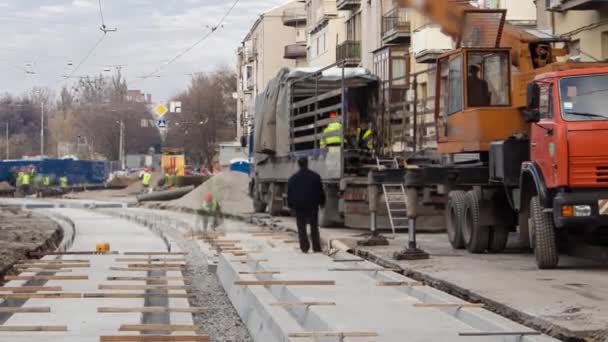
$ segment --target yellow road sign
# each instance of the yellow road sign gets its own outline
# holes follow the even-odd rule
[[[168,111],[168,109],[163,103],[159,104],[154,108],[154,112],[160,117],[164,116]]]

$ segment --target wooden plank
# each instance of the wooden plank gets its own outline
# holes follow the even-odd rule
[[[115,271],[168,271],[181,271],[183,267],[167,266],[168,267],[160,266],[150,266],[148,267],[133,267],[129,268],[119,267],[110,267],[110,270]]]
[[[182,308],[156,307],[99,307],[97,310],[98,313],[199,313],[204,312],[208,309],[204,308],[198,308],[194,307]]]
[[[255,237],[272,237],[279,236],[289,238],[290,236],[283,232],[260,232],[258,233],[252,233],[251,235]]]
[[[238,274],[245,275],[272,275],[281,274],[281,272],[279,271],[259,271],[255,272],[238,272]]]
[[[331,268],[333,269],[329,269],[329,271],[340,272],[393,272],[404,271],[401,269],[397,269],[377,268]]]
[[[35,325],[29,326],[31,325],[0,325],[0,332],[68,332],[67,326],[57,325],[53,326]]]
[[[51,311],[50,307],[0,307],[0,313],[9,313],[13,314],[18,313],[50,313]]]
[[[82,298],[145,298],[149,297],[170,298],[189,298],[194,297],[191,295],[179,293],[154,294],[139,293],[85,293]]]
[[[15,269],[21,273],[39,273],[43,272],[60,273],[69,273],[74,271],[71,269],[64,269],[48,267],[42,268],[28,268],[16,267]]]
[[[164,324],[124,324],[120,326],[119,331],[124,331],[122,332],[131,331],[147,332],[152,331],[195,331],[199,329],[199,326],[193,325]]]
[[[123,255],[137,256],[146,255],[156,256],[163,255],[187,255],[187,253],[181,252],[124,252]]]
[[[311,280],[264,280],[244,281],[235,281],[233,285],[248,286],[274,286],[278,285],[289,286],[331,286],[335,285],[335,281]]]
[[[116,257],[115,262],[186,262],[186,259],[182,258],[117,258]]]
[[[186,290],[190,289],[190,286],[180,285],[108,285],[102,284],[98,286],[98,290]]]
[[[40,253],[36,252],[27,254],[30,256],[42,257],[49,256],[55,256],[76,255],[115,255],[120,253],[117,251],[113,251],[106,253],[99,253],[96,251],[71,251],[69,252],[56,252]]]
[[[179,281],[190,282],[193,280],[189,277],[173,276],[154,276],[150,277],[146,276],[124,277],[118,276],[111,276],[106,278],[109,281],[166,281]]]
[[[381,281],[376,283],[377,286],[392,287],[398,287],[402,286],[406,287],[411,286],[409,287],[416,286],[424,286],[424,284],[416,282],[396,281]]]
[[[22,262],[23,263],[38,263],[53,264],[74,263],[90,263],[90,260],[86,259],[52,259],[48,260],[44,259],[30,259]]]
[[[268,259],[245,259],[241,260],[235,259],[236,260],[231,260],[231,262],[238,262],[243,264],[248,263],[269,262],[268,261]]]
[[[40,286],[23,286],[19,287],[0,287],[0,292],[30,292],[45,291],[49,291],[56,292],[63,291],[63,287],[52,286],[54,287]]]
[[[130,268],[150,267],[184,267],[187,265],[183,263],[149,263],[147,264],[137,263],[135,264],[128,264],[127,267]]]
[[[274,306],[288,307],[307,306],[334,306],[337,304],[334,302],[318,302],[310,301],[308,302],[280,302],[272,303],[269,305]]]
[[[293,244],[298,243],[300,242],[297,240],[284,240],[283,243],[289,244]]]
[[[504,331],[506,332],[468,332],[460,333],[457,335],[462,336],[474,337],[487,336],[516,336],[537,335],[541,335],[541,333],[540,332],[532,331],[514,331],[510,332]]]
[[[353,337],[377,337],[379,333],[373,332],[344,332],[322,331],[317,332],[311,332],[293,333],[289,333],[287,337],[294,338],[313,338],[334,337],[340,338]]]
[[[113,336],[100,336],[100,342],[209,342],[210,339],[208,335],[190,335],[192,336],[184,335],[126,335],[120,336],[117,335]]]
[[[19,264],[15,265],[15,267],[20,268],[34,268],[51,269],[74,268],[89,268],[91,264],[77,263],[54,264],[38,263],[26,263],[24,264]]]
[[[467,303],[459,303],[461,304],[453,303],[418,303],[413,305],[415,306],[413,307],[430,308],[483,308],[485,304]]]
[[[60,299],[69,299],[82,298],[82,294],[78,293],[9,293],[11,294],[5,293],[0,293],[0,299],[30,299],[34,298],[39,299],[43,298],[44,299],[51,299],[55,298]]]
[[[88,276],[84,275],[42,275],[28,276],[24,276],[18,275],[20,276],[5,276],[4,279],[9,280],[22,280],[26,281],[35,280],[89,280]]]

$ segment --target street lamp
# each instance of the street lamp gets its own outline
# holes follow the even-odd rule
[[[119,161],[121,166],[121,170],[124,170],[126,167],[125,162],[125,158],[124,153],[125,155],[125,139],[124,137],[125,125],[123,120],[120,120],[115,122],[120,125],[119,147]]]
[[[5,122],[6,128],[6,160],[9,160],[10,158],[9,140],[9,121]]]

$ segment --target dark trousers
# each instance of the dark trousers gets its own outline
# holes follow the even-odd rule
[[[310,243],[307,232],[307,225],[309,224],[311,227],[311,232],[310,234],[312,242],[313,252],[320,252],[322,251],[321,247],[320,236],[318,225],[318,209],[312,209],[310,210],[296,210],[296,215],[299,238],[300,247],[303,252],[306,253],[310,250]]]

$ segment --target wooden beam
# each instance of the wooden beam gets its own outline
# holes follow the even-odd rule
[[[30,253],[27,255],[32,256],[40,257],[51,256],[55,256],[76,255],[115,255],[120,253],[117,251],[113,251],[106,253],[100,253],[96,251],[71,251],[69,252],[54,252],[42,253],[36,252]]]
[[[44,259],[27,259],[29,260],[25,260],[21,263],[27,264],[25,263],[38,263],[53,264],[74,263],[90,263],[90,260],[86,259],[48,259],[50,260]]]
[[[282,232],[272,233],[274,232],[261,232],[257,233],[252,233],[251,235],[255,237],[269,237],[280,236],[289,238],[290,237],[286,234]]]
[[[115,262],[186,262],[186,259],[182,258],[117,258],[116,257]]]
[[[130,268],[150,267],[184,267],[187,265],[184,263],[149,263],[145,264],[139,263],[135,263],[137,264],[128,264],[127,267]]]
[[[199,329],[199,326],[193,325],[188,325],[166,324],[133,324],[127,325],[125,324],[120,326],[119,331],[138,331],[142,332],[157,331],[195,331]]]
[[[311,332],[293,333],[289,333],[287,337],[294,338],[315,338],[334,337],[338,338],[355,337],[377,337],[379,333],[373,332],[342,332],[324,331],[319,332]]]
[[[126,277],[116,276],[111,276],[106,278],[109,281],[166,281],[179,281],[190,282],[193,280],[189,277],[173,276],[151,276],[153,277],[143,276]]]
[[[418,303],[413,305],[415,306],[413,307],[430,308],[483,308],[485,304],[463,303],[458,304],[454,303]]]
[[[259,271],[255,272],[238,272],[238,274],[243,275],[272,275],[281,274],[281,272],[279,271]]]
[[[278,285],[289,286],[331,286],[335,285],[335,281],[306,280],[256,280],[254,281],[235,281],[233,285],[248,286],[274,286]]]
[[[401,287],[401,286],[405,287],[420,286],[424,286],[424,284],[416,282],[398,281],[381,281],[376,283],[377,286],[392,287]]]
[[[0,307],[0,313],[12,313],[10,314],[19,313],[50,313],[51,311],[50,307]]]
[[[0,325],[0,332],[68,332],[67,326],[62,326],[58,325],[54,326],[34,325],[31,326],[27,325]]]
[[[190,286],[180,285],[108,285],[102,284],[98,286],[98,290],[186,290],[190,289]]]
[[[89,280],[88,276],[84,275],[38,275],[34,276],[5,276],[4,279],[9,280],[22,280],[26,281],[35,280]]]
[[[51,299],[57,298],[58,299],[71,299],[82,298],[82,295],[79,293],[9,293],[11,294],[4,293],[0,293],[0,298],[3,299]]]
[[[120,267],[110,267],[110,270],[115,271],[134,271],[132,272],[141,271],[181,271],[183,267],[169,266],[147,266],[145,267],[132,267],[128,268]]]
[[[283,243],[290,244],[295,244],[300,242],[297,240],[284,240]]]
[[[466,336],[470,337],[477,336],[475,337],[484,336],[516,336],[537,335],[541,335],[541,333],[540,332],[532,331],[516,331],[510,332],[504,331],[506,332],[468,332],[460,333],[457,335],[462,336]]]
[[[16,267],[15,269],[21,273],[39,273],[43,272],[60,273],[69,273],[74,271],[71,269],[64,269],[51,267],[39,268],[30,268]]]
[[[163,255],[187,255],[187,253],[181,252],[124,252],[123,255],[137,256],[146,255],[156,256]]]
[[[397,269],[377,268],[333,268],[328,271],[343,272],[393,272],[404,271],[401,269]]]
[[[51,269],[74,268],[89,268],[91,264],[77,263],[69,263],[59,264],[33,263],[27,263],[23,264],[19,264],[15,265],[15,267],[20,268],[34,268]]]
[[[198,308],[194,307],[184,308],[155,307],[130,307],[132,308],[124,307],[99,307],[97,310],[98,313],[200,313],[208,310],[205,308]]]
[[[272,303],[269,305],[274,306],[288,307],[307,306],[334,306],[337,304],[334,302],[318,302],[310,301],[308,302],[280,302]]]
[[[52,291],[54,292],[63,291],[63,287],[52,286],[54,287],[38,286],[23,286],[19,287],[0,287],[0,292],[27,292],[48,291]]]
[[[190,336],[184,335],[125,335],[121,336],[100,336],[100,342],[209,342],[210,340],[209,335],[194,335]]]
[[[189,298],[194,297],[191,295],[179,293],[179,294],[174,293],[158,294],[136,293],[85,293],[82,298],[145,298],[149,297],[170,298]]]

